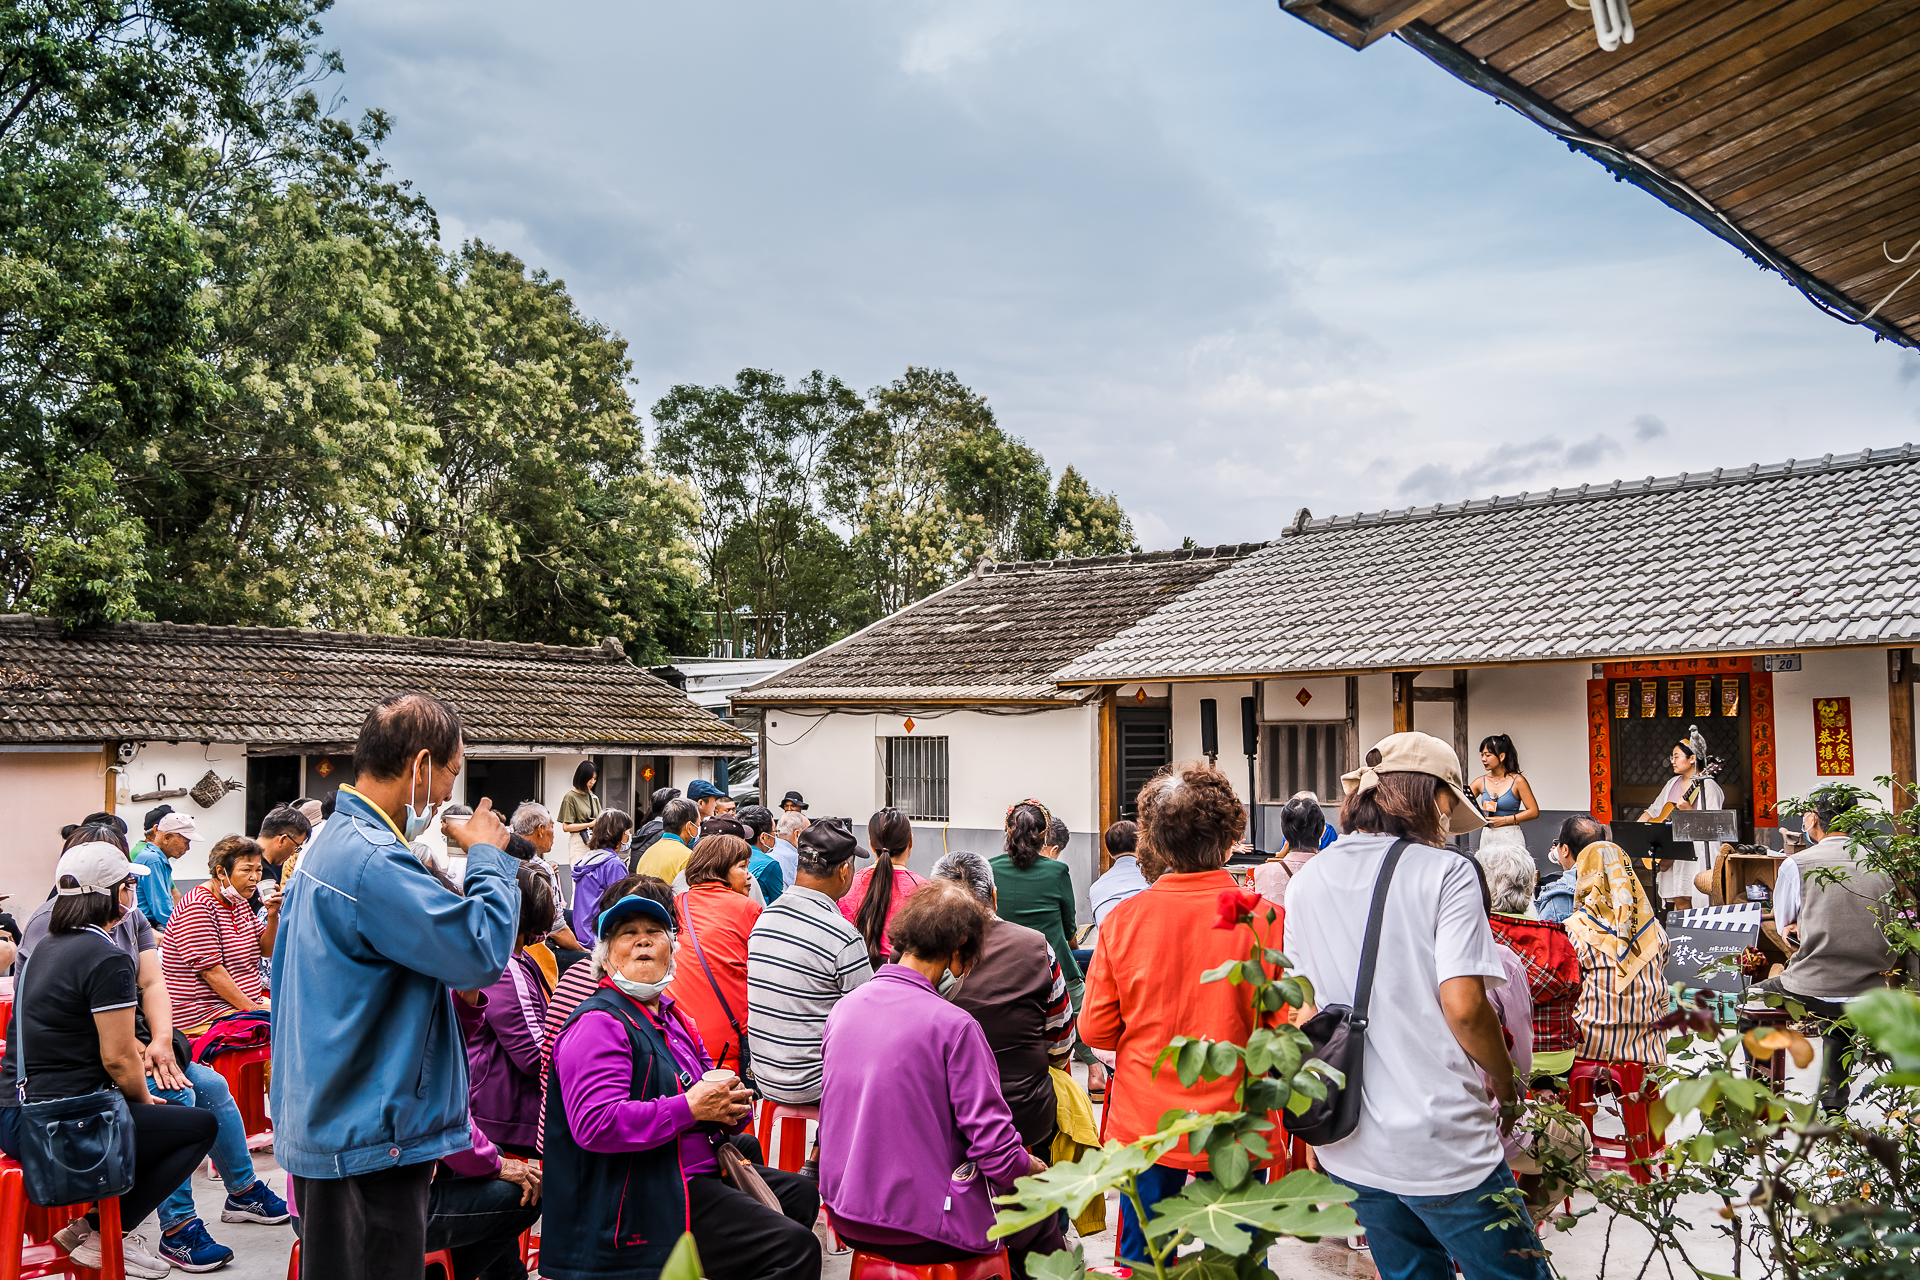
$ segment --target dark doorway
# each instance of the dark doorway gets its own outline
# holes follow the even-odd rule
[[[1120,817],[1126,820],[1138,820],[1137,797],[1141,787],[1172,760],[1172,716],[1170,708],[1121,708],[1116,710],[1116,774],[1119,786],[1118,800]]]
[[[310,798],[322,800],[343,785],[351,784],[354,777],[351,755],[321,755],[305,757],[305,779],[302,794]]]
[[[505,759],[476,759],[469,757],[466,763],[465,803],[476,808],[482,799],[491,799],[494,810],[507,819],[519,804],[529,800],[538,801],[542,799],[543,759],[537,756]]]
[[[301,797],[301,758],[297,756],[249,757],[247,764],[245,835],[257,835],[265,815],[273,809]]]
[[[605,808],[619,810],[633,817],[637,826],[645,820],[635,806],[645,807],[645,793],[635,788],[635,757],[621,755],[597,755],[592,757],[597,773],[596,792]]]
[[[1742,840],[1753,838],[1750,682],[1748,675],[1717,673],[1710,675],[1653,676],[1609,679],[1609,746],[1612,764],[1611,799],[1615,821],[1635,820],[1673,776],[1670,757],[1674,744],[1688,736],[1689,727],[1698,726],[1711,754],[1724,763],[1717,779],[1725,794],[1727,808],[1736,811]],[[1624,688],[1626,717],[1616,716]],[[1652,715],[1644,715],[1650,696]]]

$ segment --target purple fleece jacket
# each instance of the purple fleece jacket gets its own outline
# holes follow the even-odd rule
[[[586,858],[574,864],[572,870],[574,885],[574,910],[573,927],[576,938],[585,949],[591,950],[595,944],[596,910],[600,898],[606,889],[627,875],[625,859],[616,850],[595,850]]]
[[[538,1126],[541,1103],[541,1051],[548,997],[544,976],[531,956],[521,949],[512,956],[500,980],[482,992],[478,1006],[456,998],[455,1007],[465,1036],[470,1085],[470,1107],[473,1121],[495,1144],[539,1148]]]
[[[899,965],[886,965],[871,980],[840,999],[826,1021],[823,1043],[824,1077],[820,1109],[820,1191],[838,1219],[943,1243],[978,1254],[991,1250],[986,1234],[995,1218],[992,1197],[1029,1171],[1030,1162],[999,1089],[997,1064],[977,1020],[942,998],[922,975]]]
[[[668,1097],[639,1101],[631,1099],[634,1055],[627,1028],[607,1012],[592,1010],[574,1020],[555,1042],[554,1057],[566,1102],[566,1118],[575,1142],[588,1151],[604,1153],[646,1150],[678,1137],[682,1176],[718,1171],[709,1134],[697,1128],[685,1091]],[[673,998],[662,995],[656,1025],[664,1025],[668,1047],[681,1072],[695,1082],[712,1065],[698,1041],[673,1010]]]

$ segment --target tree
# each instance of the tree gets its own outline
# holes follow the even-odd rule
[[[1129,519],[1115,496],[1092,488],[1071,464],[1061,474],[1054,491],[1048,513],[1051,538],[1051,555],[1057,557],[1096,556],[1140,551]]]
[[[755,656],[805,653],[841,633],[841,624],[868,612],[856,591],[848,591],[846,554],[818,516],[822,467],[830,447],[865,410],[859,396],[838,379],[816,370],[791,388],[782,376],[763,370],[742,369],[731,387],[675,386],[654,407],[660,466],[690,482],[700,499],[700,514],[695,537],[712,600],[716,632]]]

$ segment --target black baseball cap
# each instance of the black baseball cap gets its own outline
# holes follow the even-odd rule
[[[751,843],[751,837],[745,825],[732,815],[712,815],[701,822],[698,832],[700,838],[716,835],[729,835],[738,837]]]
[[[146,812],[141,826],[143,831],[151,831],[165,817],[174,812],[173,806],[164,803]]]
[[[861,846],[841,818],[824,818],[811,823],[800,834],[797,841],[799,864],[813,871],[830,870],[851,859],[868,859],[873,855]]]

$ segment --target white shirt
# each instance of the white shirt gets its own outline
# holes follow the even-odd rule
[[[1132,854],[1123,854],[1115,857],[1109,870],[1094,881],[1089,890],[1091,908],[1096,926],[1102,924],[1107,914],[1121,902],[1145,890],[1149,885],[1139,868],[1136,856]]]
[[[1776,872],[1776,880],[1772,897],[1772,905],[1776,928],[1782,931],[1797,922],[1802,904],[1802,873],[1794,855],[1780,859]],[[1830,835],[1808,848],[1807,853],[1830,842],[1836,843],[1838,851],[1843,852],[1849,840],[1845,835]]]
[[[1451,1195],[1477,1186],[1505,1159],[1494,1105],[1474,1062],[1457,1042],[1439,1002],[1440,983],[1461,976],[1482,976],[1490,990],[1504,985],[1507,973],[1484,910],[1478,879],[1466,858],[1457,852],[1413,844],[1404,851],[1388,894],[1370,1003],[1361,1119],[1352,1135],[1315,1151],[1328,1172],[1344,1180],[1405,1196]],[[1314,984],[1318,1005],[1352,1004],[1375,877],[1394,838],[1376,833],[1343,835],[1293,876],[1287,889],[1285,951]]]
[[[1656,875],[1656,888],[1663,898],[1696,897],[1700,894],[1694,884],[1695,873],[1712,870],[1715,845],[1708,842],[1695,842],[1696,862],[1675,861],[1672,866]],[[1694,779],[1674,775],[1649,807],[1655,814],[1669,802],[1681,802]],[[1694,809],[1723,809],[1725,805],[1724,791],[1716,781],[1710,778],[1703,781],[1699,797],[1694,804]]]

